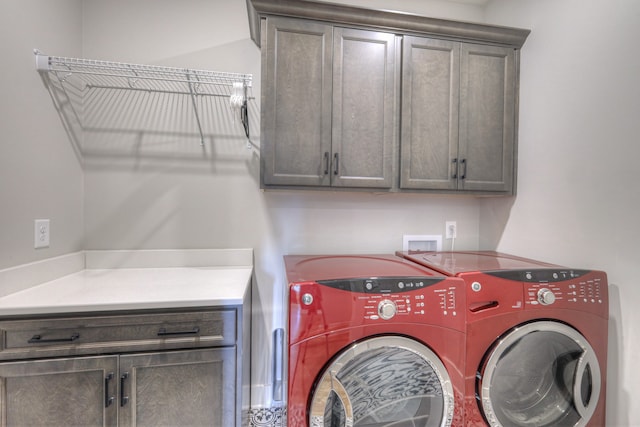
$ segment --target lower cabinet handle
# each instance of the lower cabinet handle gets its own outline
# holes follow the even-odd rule
[[[334,175],[338,175],[339,173],[339,155],[336,151],[336,153],[334,153]]]
[[[105,396],[105,408],[110,407],[113,402],[115,399],[115,397],[110,395],[109,388],[110,381],[112,380],[114,376],[114,372],[109,372],[105,378],[105,387],[104,385],[105,391],[104,390]]]
[[[183,331],[167,331],[166,328],[160,328],[158,331],[157,336],[162,336],[183,335],[188,335],[197,334],[200,332],[200,328],[197,326],[193,328],[194,329]]]
[[[120,380],[120,391],[121,395],[120,402],[120,406],[123,407],[127,404],[129,400],[129,396],[125,396],[125,388],[124,390],[126,380],[129,376],[128,372],[126,372],[121,375]]]
[[[43,339],[41,335],[35,335],[30,339],[28,341],[29,344],[40,343],[56,343],[71,342],[76,340],[80,338],[80,337],[79,333],[73,333],[69,338],[47,339]]]
[[[462,174],[460,178],[463,180],[466,178],[467,168],[467,163],[466,159],[462,159],[461,162],[461,163],[463,166],[463,170]]]
[[[329,171],[329,152],[325,152],[324,155],[325,168],[324,169],[324,175],[328,175]]]
[[[452,175],[452,179],[457,179],[458,175],[458,159],[456,158],[452,159],[452,160],[454,171]]]

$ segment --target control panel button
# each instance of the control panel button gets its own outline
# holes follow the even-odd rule
[[[540,304],[545,305],[550,305],[554,303],[556,299],[556,298],[555,294],[549,289],[547,288],[543,288],[538,291],[538,300]]]
[[[473,282],[471,285],[471,289],[475,292],[479,292],[482,288],[482,285],[478,282]]]
[[[312,304],[313,300],[313,296],[311,294],[307,293],[305,293],[302,297],[302,302],[304,305],[308,305]]]
[[[388,320],[394,317],[397,311],[396,305],[393,301],[389,300],[382,300],[378,305],[378,313],[380,317],[385,320]]]

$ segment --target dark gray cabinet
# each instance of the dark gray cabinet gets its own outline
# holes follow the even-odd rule
[[[262,48],[262,97],[261,184],[263,188],[342,188],[397,191],[462,192],[473,194],[515,194],[519,52],[530,31],[521,29],[460,22],[304,0],[247,0],[252,39]]]
[[[459,188],[465,190],[476,190],[512,193],[515,173],[516,81],[515,49],[511,48],[462,43],[461,50],[460,122],[459,126],[460,150],[458,160],[458,176]]]
[[[261,149],[263,186],[315,186],[390,189],[394,183],[396,148],[397,89],[396,84],[398,69],[396,35],[388,33],[337,27],[321,23],[275,17],[267,19],[262,51],[263,71],[263,100]]]
[[[419,37],[405,36],[403,42],[402,111],[400,185],[401,189],[458,190],[512,193],[513,189],[515,141],[516,80],[515,53],[513,48],[465,43]]]
[[[115,393],[117,385],[118,358],[114,356],[71,358],[0,363],[0,399],[2,400],[0,426],[80,426],[93,427],[117,425],[117,407],[115,401],[109,401],[109,395],[104,392],[107,388]]]
[[[459,157],[458,131],[460,82],[460,43],[449,41],[407,36],[403,40],[402,120],[401,137],[401,172],[400,187],[406,189],[456,190],[458,186],[454,161]]]
[[[127,355],[120,356],[120,369],[119,373],[120,395],[118,401],[120,426],[232,426],[236,425],[235,396],[236,348],[220,348],[174,352],[164,352]]]
[[[262,88],[261,149],[262,177],[264,185],[290,185],[313,186],[330,185],[329,164],[331,152],[332,62],[332,27],[316,23],[274,18],[269,20],[266,32],[266,42],[262,50],[262,70],[264,82]]]
[[[211,426],[224,427],[241,425],[242,382],[246,373],[243,365],[247,355],[243,353],[241,309],[226,309],[169,313],[68,317],[0,321],[0,331],[3,338],[0,352],[0,426]]]

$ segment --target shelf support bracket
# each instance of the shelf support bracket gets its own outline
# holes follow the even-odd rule
[[[192,102],[195,116],[197,125],[200,135],[200,142],[201,146],[204,146],[204,136],[198,112],[197,104],[195,96],[196,96],[196,92],[193,80],[191,78],[190,73],[187,69],[186,76],[189,83],[189,89]]]

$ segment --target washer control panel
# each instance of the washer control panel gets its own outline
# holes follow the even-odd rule
[[[441,277],[378,277],[374,278],[362,278],[339,280],[324,280],[316,283],[337,290],[350,292],[351,303],[342,310],[349,310],[353,316],[359,311],[362,321],[371,321],[382,322],[391,320],[404,321],[422,321],[436,317],[443,318],[455,318],[463,311],[464,289],[461,280]],[[302,304],[305,304],[305,298],[303,294]]]
[[[436,284],[444,280],[444,278],[438,277],[375,277],[373,278],[360,278],[333,280],[320,280],[317,283],[337,289],[352,292],[370,294],[379,294],[402,293],[422,289]]]

